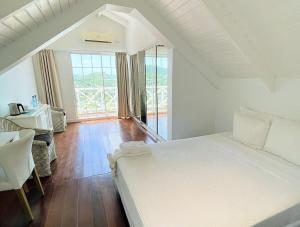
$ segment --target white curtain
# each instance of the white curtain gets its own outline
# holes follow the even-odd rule
[[[146,89],[146,81],[145,62],[145,51],[139,51],[137,55],[138,57],[138,72],[139,84],[140,102],[140,119],[144,122],[146,122],[147,108],[147,103],[146,105],[147,100]]]
[[[58,76],[53,50],[46,49],[39,52],[35,55],[33,59],[35,71],[35,75],[36,81],[39,100],[43,103],[49,104],[50,106],[57,107],[62,107],[62,100],[59,81]]]
[[[138,55],[136,54],[131,56],[130,57],[130,68],[131,74],[130,78],[131,92],[131,111],[132,115],[136,117],[140,117],[141,111],[141,106],[139,83],[139,68]]]
[[[127,58],[127,54],[125,53],[116,53],[116,68],[117,72],[118,90],[118,117],[126,119],[131,117],[130,111],[129,98],[129,75]]]

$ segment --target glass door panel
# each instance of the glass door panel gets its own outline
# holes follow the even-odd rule
[[[157,99],[158,111],[157,115],[158,119],[157,130],[158,135],[164,138],[164,139],[168,139],[167,115],[168,93],[168,49],[165,47],[161,46],[157,46],[157,64],[156,62],[157,68]]]
[[[147,119],[146,123],[148,127],[156,133],[157,133],[157,106],[156,85],[156,47],[155,47],[151,49],[150,49],[145,52],[145,62],[146,80],[146,84],[147,110]]]

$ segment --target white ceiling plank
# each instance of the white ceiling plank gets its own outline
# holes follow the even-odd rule
[[[164,6],[168,5],[172,2],[176,0],[154,0],[154,4],[162,6]]]
[[[13,31],[6,26],[4,26],[1,22],[0,24],[0,34],[5,37],[7,37],[7,39],[11,39],[14,40],[14,38],[13,38],[15,34]]]
[[[48,0],[55,14],[59,13],[61,10],[59,0]]]
[[[0,34],[0,42],[1,42],[3,46],[1,47],[5,46],[10,43],[14,41],[12,40],[8,37],[4,35]]]
[[[61,13],[63,8],[62,5],[61,0],[58,0],[58,1],[59,6]]]
[[[198,0],[204,2],[210,11],[218,21],[224,28],[228,33],[232,39],[240,49],[253,65],[255,68],[255,70],[263,80],[271,91],[274,91],[273,82],[277,75],[272,69],[272,67],[267,63],[268,59],[264,58],[262,53],[257,49],[255,45],[250,38],[255,34],[249,34],[242,24],[240,20],[236,20],[236,18],[232,18],[232,14],[228,12],[226,5],[222,5],[215,0]]]
[[[11,15],[16,12],[16,11],[26,7],[28,5],[34,1],[32,0],[1,0],[0,15],[0,19],[3,19]]]
[[[187,3],[182,6],[180,10],[176,10],[178,11],[174,12],[173,17],[175,18],[179,18],[186,15],[194,9],[199,6],[199,2],[195,1],[188,1]]]
[[[4,22],[1,22],[1,24],[9,30],[11,31],[11,32],[14,36],[18,36],[19,35],[19,31],[15,30],[16,29],[12,27]]]
[[[17,20],[16,20],[14,16],[12,16],[3,21],[1,22],[3,23],[13,30],[13,31],[17,33],[21,33],[22,31],[26,30],[26,26],[25,28],[22,23],[21,23]]]
[[[168,23],[177,30],[180,35],[181,33],[184,39],[206,62],[217,74],[218,76],[225,77],[242,77],[238,75],[241,74],[244,76],[250,76],[254,77],[258,75],[253,69],[252,63],[248,61],[243,52],[237,47],[235,43],[225,30],[214,17],[210,12],[204,3],[198,0],[189,0],[179,7],[175,7],[175,10],[171,11],[160,4],[154,7],[160,8],[160,11]],[[176,2],[177,6],[180,3]]]
[[[174,1],[166,7],[167,11],[171,14],[176,11],[180,9],[191,0],[177,0],[175,1]]]
[[[104,0],[80,0],[70,8],[66,9],[63,14],[60,14],[52,18],[43,24],[43,26],[39,26],[21,38],[16,40],[11,44],[1,49],[0,54],[0,74],[6,70],[19,62],[26,57],[32,55],[56,40],[60,37],[88,19],[89,18],[96,15],[99,11],[98,9],[107,2]],[[120,5],[130,5],[128,0],[110,0],[110,4],[116,2]]]
[[[43,16],[36,5],[34,4],[31,5],[26,8],[26,9],[29,14],[38,25],[43,23],[44,19]]]
[[[47,19],[45,15],[41,9],[40,5],[37,3],[35,3],[36,8],[37,8],[39,13],[44,20],[45,21],[47,21]]]
[[[144,0],[132,0],[134,3],[134,5],[139,11],[151,24],[171,42],[175,47],[177,52],[178,52],[193,65],[210,84],[215,88],[219,88],[219,78],[215,71],[207,64],[205,59],[195,51],[193,47],[187,42],[183,36],[171,27],[165,21],[164,17],[160,14],[155,11],[151,10],[152,7],[148,6],[148,2]]]
[[[38,22],[36,20],[26,8],[25,11],[28,16],[35,25],[38,26]]]
[[[59,0],[61,4],[62,10],[63,10],[67,8],[69,8],[69,1],[67,0]]]
[[[24,27],[29,31],[31,31],[31,28],[25,23],[16,16],[13,16],[13,18],[21,24],[24,26],[22,27]]]
[[[50,8],[51,11],[53,16],[55,16],[55,13],[53,8],[49,1],[50,0],[46,0],[49,8]]]
[[[28,30],[32,30],[35,26],[35,24],[30,17],[26,12],[25,10],[20,10],[22,11],[19,11],[15,14],[14,15],[15,18],[23,23],[30,29]]]
[[[49,3],[48,0],[39,0],[36,4],[38,5],[41,11],[45,17],[46,19],[54,15],[51,8]]]

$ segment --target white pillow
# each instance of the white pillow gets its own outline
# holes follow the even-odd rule
[[[257,149],[261,149],[264,147],[267,135],[270,127],[271,121],[266,119],[260,119],[255,117],[251,117],[250,115],[239,112],[238,112],[234,114],[233,134],[233,138],[238,141],[253,148]]]
[[[277,155],[285,159],[298,165],[300,165],[300,123],[295,121],[274,117],[272,123],[266,143],[264,149],[269,152]]]

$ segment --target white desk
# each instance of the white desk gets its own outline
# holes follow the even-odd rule
[[[29,110],[29,112],[27,113],[15,116],[7,116],[6,118],[25,128],[35,128],[52,130],[53,129],[51,111],[50,106],[45,104],[41,105],[35,109]]]
[[[19,139],[19,133],[18,131],[14,131],[12,132],[0,132],[0,147],[6,145],[6,144],[14,141]]]

